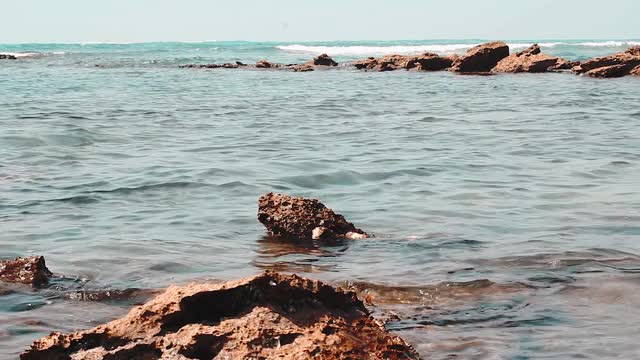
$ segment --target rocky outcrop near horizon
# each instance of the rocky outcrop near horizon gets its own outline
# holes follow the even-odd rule
[[[449,70],[453,72],[464,73],[478,73],[489,72],[497,65],[499,61],[509,56],[509,47],[505,42],[498,41],[478,45],[469,49],[466,53],[455,60]]]
[[[447,56],[443,56],[433,53],[426,53],[418,55],[404,55],[396,54],[351,61],[339,64],[325,53],[305,63],[299,64],[283,64],[275,63],[265,60],[258,61],[255,65],[248,65],[240,62],[217,64],[191,64],[179,66],[183,68],[192,68],[215,69],[219,68],[234,69],[243,68],[252,69],[276,69],[303,72],[340,67],[345,68],[353,67],[359,70],[381,72],[400,70],[425,71],[442,71],[447,70],[455,73],[468,74],[489,75],[499,73],[537,73],[564,70],[571,70],[576,74],[585,74],[592,77],[608,78],[629,75],[640,75],[640,46],[632,47],[621,53],[592,59],[582,62],[572,61],[542,53],[539,44],[534,44],[522,51],[510,54],[508,45],[500,41],[495,41],[478,45],[470,49],[463,55],[451,54]]]
[[[542,53],[539,44],[534,44],[523,51],[512,54],[499,61],[491,71],[498,73],[522,73],[520,72],[537,73],[546,72],[551,70],[566,69],[571,67],[570,63],[562,58],[550,56]]]
[[[347,238],[351,239],[368,238],[368,234],[347,221],[342,215],[336,213],[316,199],[308,199],[270,192],[260,197],[258,201],[258,219],[265,227],[271,235],[285,238],[302,240],[307,239],[324,239]]]
[[[400,337],[390,334],[381,322],[374,319],[364,305],[353,292],[335,288],[319,281],[306,279],[298,276],[268,272],[250,278],[219,284],[194,284],[170,287],[165,292],[143,305],[133,309],[124,317],[91,329],[68,334],[55,332],[35,342],[19,357],[23,360],[61,359],[275,359],[303,360],[308,359],[392,359],[403,360],[420,359],[415,350]]]
[[[10,54],[6,54],[0,53],[0,60],[17,60],[17,57],[14,55]]]
[[[433,53],[426,53],[414,56],[410,55],[389,55],[379,58],[370,57],[366,59],[355,61],[348,64],[354,66],[358,69],[370,71],[385,71],[402,70],[431,71],[437,71],[444,70],[451,66],[453,59],[450,57],[442,57]]]
[[[584,62],[572,68],[572,72],[579,74],[584,74],[588,76],[600,78],[607,78],[620,77],[628,75],[640,75],[640,46],[634,46],[624,52],[602,57],[598,57]]]

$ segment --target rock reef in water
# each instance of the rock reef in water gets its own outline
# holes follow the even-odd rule
[[[440,57],[439,55],[431,53],[426,53],[417,56],[395,55],[389,55],[378,58],[371,57],[367,59],[356,61],[351,64],[357,68],[370,71],[390,71],[402,69],[406,70],[431,71],[435,71],[444,70],[452,65],[452,59],[447,57]]]
[[[372,318],[363,304],[353,293],[334,288],[321,282],[294,276],[268,272],[251,278],[222,284],[194,284],[181,287],[171,287],[162,294],[142,306],[132,309],[127,316],[89,330],[68,334],[54,333],[33,343],[20,357],[24,360],[57,359],[295,359],[419,359],[417,353],[402,339],[387,332],[381,324]]]
[[[464,73],[474,73],[489,72],[497,65],[499,61],[509,56],[509,48],[507,44],[503,42],[490,42],[473,47],[467,51],[464,55],[456,59],[450,68],[450,71]]]
[[[592,77],[606,78],[619,77],[630,75],[636,75],[640,74],[640,46],[636,46],[630,48],[624,52],[608,56],[600,57],[583,62],[579,65],[573,68],[572,71],[577,74],[585,74]]]
[[[356,227],[342,216],[315,199],[308,199],[270,192],[260,197],[259,202],[258,219],[272,235],[288,238],[301,239],[329,239],[342,237],[354,239],[370,237],[367,233]]]
[[[493,72],[512,73],[522,73],[520,72],[535,73],[546,72],[552,70],[566,68],[568,63],[566,60],[541,53],[539,45],[535,44],[520,52],[512,54],[501,60],[497,64],[492,70]]]
[[[44,256],[32,256],[34,257],[23,258],[19,257],[13,260],[6,260],[0,261],[0,280],[11,283],[19,283],[29,285],[36,287],[48,284],[49,278],[53,275],[46,266]]]
[[[334,67],[339,64],[326,54],[323,54],[303,64],[289,64],[285,65],[264,60],[257,61],[255,65],[248,65],[238,61],[234,63],[212,64],[191,64],[181,65],[180,68],[216,69],[220,68],[231,69],[245,68],[262,69],[276,69],[291,70],[297,72],[313,71],[319,68],[326,67]]]
[[[0,53],[0,60],[17,60],[17,57],[15,55],[9,54],[4,54]]]

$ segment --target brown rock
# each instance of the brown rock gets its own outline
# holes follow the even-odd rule
[[[295,72],[306,72],[313,71],[316,69],[315,65],[311,62],[306,62],[308,63],[298,64],[294,64],[290,66],[288,67]]]
[[[333,67],[339,64],[326,54],[322,54],[307,62],[302,64],[293,64],[289,66],[290,69],[297,72],[303,72],[312,71],[316,70],[316,67],[321,66]]]
[[[322,54],[312,60],[313,64],[314,65],[319,66],[317,65],[324,66],[336,66],[339,64],[336,62],[330,57],[326,54]]]
[[[281,66],[278,64],[272,63],[266,60],[259,60],[255,65],[256,68],[277,68]]]
[[[371,57],[367,59],[356,61],[351,64],[358,69],[363,69],[375,71],[391,71],[401,69],[409,70],[412,69],[424,71],[433,71],[444,70],[452,64],[452,59],[444,57],[431,53],[426,53],[418,56],[396,55],[389,55],[378,58]]]
[[[32,256],[34,257],[23,258],[19,257],[13,260],[8,260],[0,261],[0,280],[12,283],[19,283],[36,286],[46,285],[52,274],[46,266],[44,256]]]
[[[541,53],[541,50],[538,44],[534,44],[522,51],[515,54],[519,57],[525,55],[536,55]]]
[[[145,304],[131,310],[127,316],[95,328],[66,335],[56,332],[33,343],[30,349],[21,354],[22,360],[57,359],[294,359],[418,359],[417,353],[402,339],[387,332],[381,324],[372,318],[363,304],[353,293],[334,288],[321,282],[302,278],[294,275],[282,275],[270,272],[247,279],[221,284],[193,284],[182,287],[171,286],[166,292]]]
[[[498,62],[509,55],[509,48],[507,44],[503,42],[491,42],[476,46],[468,50],[466,54],[455,60],[450,69],[450,71],[468,73],[488,72],[496,66]]]
[[[640,46],[629,48],[627,51],[613,55],[595,58],[581,63],[581,64],[572,68],[573,73],[584,74],[594,77],[619,77],[632,74],[635,68],[640,65]]]
[[[637,66],[633,69],[631,70],[630,74],[633,75],[640,76],[640,65]]]
[[[272,193],[267,193],[259,198],[258,219],[272,235],[288,238],[301,239],[346,237],[347,238],[365,238],[370,236],[349,222],[341,215],[335,213],[317,200]]]
[[[523,72],[534,73],[546,72],[550,69],[556,69],[559,63],[567,61],[541,53],[540,48],[536,43],[523,51],[510,55],[499,61],[497,65],[492,70],[493,72],[512,73],[519,73]]]

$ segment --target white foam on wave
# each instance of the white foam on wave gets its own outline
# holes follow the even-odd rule
[[[321,54],[325,53],[331,56],[373,55],[404,54],[418,54],[428,52],[445,53],[449,53],[467,49],[478,44],[456,44],[434,45],[415,45],[381,46],[312,46],[296,44],[292,45],[283,45],[277,46],[278,49],[289,52],[315,54]]]
[[[465,51],[472,47],[480,44],[479,42],[474,44],[440,44],[416,45],[366,46],[359,45],[351,46],[314,46],[298,44],[276,46],[278,49],[289,52],[312,54],[317,55],[325,53],[331,56],[379,55],[400,54],[418,54],[427,52],[442,53],[451,53]],[[640,41],[607,41],[603,42],[586,42],[580,43],[558,42],[539,42],[537,44],[544,48],[552,48],[558,46],[575,46],[598,47],[620,47],[640,45]],[[507,43],[511,49],[524,49],[535,43],[530,42],[528,43]]]
[[[44,56],[44,54],[35,52],[8,52],[0,51],[0,54],[14,56],[17,58],[27,58],[40,57]]]
[[[603,42],[588,42],[578,43],[577,45],[583,46],[594,47],[619,47],[632,46],[636,46],[640,45],[640,41],[605,41]]]

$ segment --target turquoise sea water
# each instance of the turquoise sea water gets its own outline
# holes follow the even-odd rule
[[[376,315],[395,319],[387,326],[411,342],[426,358],[499,359],[634,359],[640,354],[636,337],[640,304],[640,78],[594,79],[563,73],[504,75],[485,77],[413,72],[368,73],[349,69],[296,73],[281,71],[179,69],[181,64],[239,61],[250,63],[264,58],[285,63],[302,62],[323,51],[342,61],[390,53],[461,52],[482,40],[456,41],[344,42],[299,44],[234,42],[126,44],[0,44],[0,53],[18,53],[20,60],[0,62],[0,258],[44,254],[50,269],[67,278],[55,280],[52,288],[36,292],[13,286],[0,292],[0,358],[12,359],[35,339],[53,330],[68,331],[89,327],[124,314],[136,299],[98,302],[68,300],[58,290],[154,288],[201,279],[228,280],[270,269],[317,278],[373,295]],[[325,245],[313,243],[288,244],[268,237],[256,218],[258,196],[270,190],[320,199],[376,238]],[[639,41],[540,40],[544,52],[576,60],[618,52]],[[531,44],[532,40],[508,41],[515,51]]]

